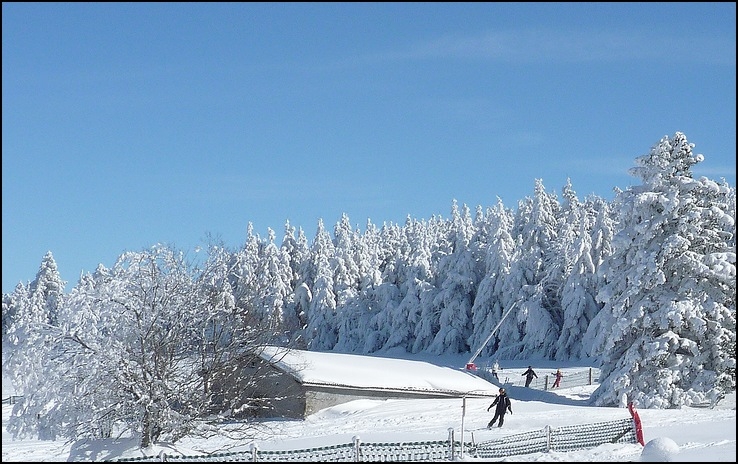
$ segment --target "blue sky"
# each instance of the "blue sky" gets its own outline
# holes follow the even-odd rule
[[[123,251],[144,249],[160,241],[189,252],[212,237],[234,248],[244,244],[248,222],[262,238],[273,228],[279,245],[287,219],[312,241],[319,218],[330,231],[344,212],[363,231],[368,218],[375,224],[450,215],[453,199],[470,207],[495,205],[498,196],[508,208],[532,193],[536,177],[557,194],[569,177],[580,199],[591,193],[611,200],[614,187],[626,188],[639,182],[626,171],[662,137],[681,130],[705,158],[693,173],[736,184],[736,3],[123,3],[2,3],[2,284],[4,293],[34,278],[44,254],[51,250],[69,290],[83,271],[93,271],[99,262],[110,267]]]

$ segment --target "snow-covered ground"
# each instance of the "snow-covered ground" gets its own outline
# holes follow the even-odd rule
[[[464,433],[466,440],[482,441],[505,435],[568,425],[613,421],[631,417],[626,408],[600,408],[587,406],[587,399],[596,386],[566,386],[567,375],[587,369],[580,363],[565,363],[546,361],[530,361],[541,379],[561,367],[565,376],[560,389],[545,391],[526,388],[520,385],[527,362],[507,362],[501,359],[501,378],[510,380],[507,388],[512,401],[513,415],[506,415],[504,427],[489,430],[485,427],[493,413],[485,411],[492,398],[357,400],[322,410],[302,420],[278,420],[264,422],[268,429],[252,440],[233,441],[223,437],[204,439],[186,438],[172,445],[163,444],[146,452],[157,455],[159,451],[192,455],[202,452],[221,452],[248,450],[253,442],[262,450],[302,449],[348,443],[356,436],[364,442],[396,442],[444,440],[448,438],[448,428],[453,428],[457,438],[461,432],[462,406],[465,402]],[[699,462],[736,462],[736,395],[732,392],[714,408],[685,408],[677,410],[653,410],[639,409],[647,448],[665,449],[664,444],[674,443],[679,448],[667,454],[673,460]],[[4,404],[2,461],[37,461],[100,460],[143,455],[133,440],[110,440],[70,443],[29,440],[13,440],[4,429],[11,407]],[[516,456],[499,461],[603,461],[616,462],[640,460],[644,447],[637,444],[612,444],[586,450],[563,453],[555,452]],[[422,360],[437,365],[462,369],[468,355],[416,356],[407,358]],[[346,372],[351,372],[351,366],[345,365]],[[3,398],[9,392],[3,388]]]

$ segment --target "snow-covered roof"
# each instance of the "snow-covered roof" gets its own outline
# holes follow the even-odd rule
[[[460,368],[456,369],[434,365],[427,362],[359,355],[328,352],[317,352],[275,347],[266,347],[261,355],[263,359],[295,377],[303,385],[335,386],[394,391],[416,391],[446,393],[494,394],[499,389],[495,385]]]

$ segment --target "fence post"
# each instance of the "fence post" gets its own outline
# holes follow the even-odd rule
[[[548,391],[548,386],[549,376],[547,373],[544,378],[544,391]]]
[[[449,435],[448,439],[449,443],[449,461],[451,461],[455,460],[455,454],[454,433],[454,429],[452,428],[448,428]]]
[[[550,452],[551,450],[551,442],[552,430],[550,426],[546,425],[544,429],[546,434],[546,452]]]
[[[592,385],[593,383],[593,370],[591,366],[589,369],[589,385]]]
[[[361,441],[359,436],[355,436],[351,439],[353,440],[354,448],[354,462],[359,462],[361,461],[360,456],[360,445]]]
[[[251,461],[253,462],[257,462],[258,460],[258,455],[257,457],[258,451],[258,445],[255,443],[251,443],[250,447],[251,455]]]

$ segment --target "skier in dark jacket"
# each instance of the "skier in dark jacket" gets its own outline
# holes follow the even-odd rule
[[[537,378],[537,374],[533,371],[532,366],[528,366],[528,369],[521,375],[526,377],[525,386],[525,387],[529,387],[534,377]]]
[[[487,409],[488,412],[495,405],[495,414],[491,421],[489,422],[487,427],[490,428],[496,423],[499,417],[499,423],[498,427],[502,427],[504,420],[504,416],[507,411],[512,415],[511,402],[504,388],[499,388],[499,394],[492,403]]]

